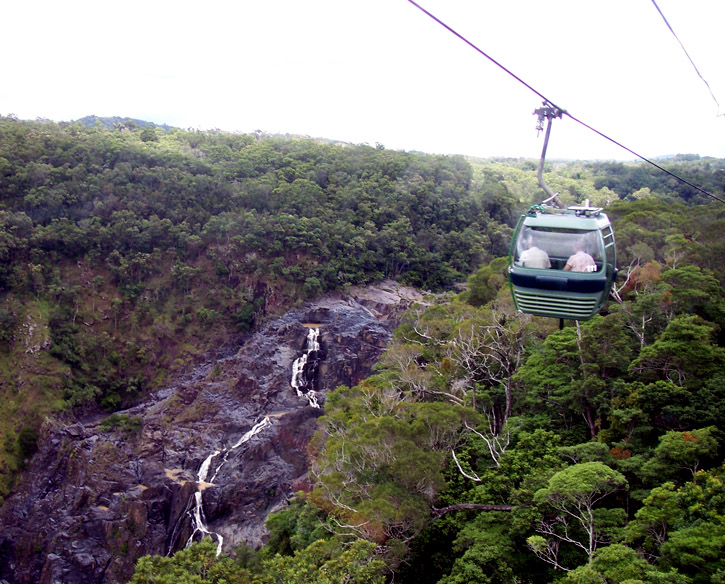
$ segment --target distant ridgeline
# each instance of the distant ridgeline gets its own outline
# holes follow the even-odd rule
[[[170,131],[173,127],[166,124],[159,125],[155,123],[133,118],[116,116],[106,117],[101,117],[94,115],[89,115],[74,121],[92,128],[99,124],[105,128],[112,130],[120,125],[129,126],[134,125],[140,128],[152,127],[153,128],[159,128],[165,131]]]
[[[76,120],[70,123],[80,123],[86,127],[93,128],[99,125],[107,129],[112,130],[120,128],[132,129],[137,128],[158,128],[166,132],[173,130],[181,130],[181,128],[164,124],[159,124],[135,118],[116,116],[107,116],[103,117],[94,115],[90,115]],[[301,139],[313,139],[308,135],[304,135],[285,133],[269,133],[258,130],[253,133],[258,137],[288,139],[288,140]],[[345,146],[353,146],[351,143],[333,139],[323,138],[314,138],[315,141],[326,144]],[[422,154],[426,154],[419,151],[413,151],[413,153]],[[222,131],[217,129],[211,132],[218,133]],[[380,143],[376,147],[381,148]],[[189,131],[194,131],[194,129],[189,129]]]

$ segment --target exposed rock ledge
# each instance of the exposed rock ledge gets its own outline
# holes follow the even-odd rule
[[[303,352],[309,323],[320,325],[321,359],[314,382],[324,404],[324,393],[341,384],[352,385],[367,377],[383,351],[405,308],[424,299],[419,292],[388,282],[376,286],[351,288],[347,294],[321,298],[267,323],[232,356],[196,367],[176,386],[161,391],[148,402],[121,413],[127,415],[110,431],[97,422],[83,421],[67,426],[48,423],[42,433],[39,450],[16,488],[0,510],[0,577],[9,583],[118,583],[129,581],[135,561],[144,554],[167,554],[184,547],[192,532],[190,511],[196,491],[202,488],[203,508],[208,529],[224,536],[224,549],[229,552],[242,541],[259,546],[265,539],[264,521],[268,513],[283,506],[291,493],[305,487],[307,467],[305,450],[321,410],[310,406],[306,398],[297,396],[290,385],[292,363]],[[200,465],[213,451],[228,449],[265,416],[272,422],[234,451],[212,482],[196,483]]]

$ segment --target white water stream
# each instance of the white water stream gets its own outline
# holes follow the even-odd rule
[[[221,451],[217,450],[206,458],[199,469],[197,476],[198,489],[195,495],[195,503],[191,513],[193,531],[186,544],[186,548],[192,544],[196,535],[200,534],[202,538],[206,536],[215,537],[217,541],[217,556],[222,552],[223,536],[218,533],[209,531],[203,511],[203,490],[212,486],[220,470],[227,461],[230,453],[248,441],[264,428],[272,423],[269,417],[265,416],[262,420],[255,425],[247,432],[231,447]],[[210,467],[213,459],[221,455],[221,459],[215,468],[211,480],[207,482]]]
[[[316,408],[320,407],[318,401],[316,392],[312,387],[312,379],[307,379],[307,367],[311,357],[317,358],[316,353],[320,352],[319,334],[321,329],[314,327],[309,327],[306,343],[306,350],[300,357],[293,362],[292,370],[291,385],[295,390],[298,396],[305,397],[311,406]]]
[[[222,450],[216,450],[206,458],[200,467],[197,476],[198,491],[194,494],[195,499],[193,508],[189,511],[192,521],[193,530],[186,544],[186,548],[191,545],[198,534],[202,538],[208,536],[217,539],[217,556],[221,553],[224,539],[222,535],[208,529],[203,509],[203,492],[206,488],[214,486],[214,482],[228,458],[230,453],[248,441],[264,428],[272,423],[269,417],[265,416],[262,420],[255,425],[236,442],[232,447]],[[313,379],[308,378],[310,359],[319,359],[317,354],[320,350],[319,328],[310,326],[306,341],[305,352],[293,362],[291,384],[298,396],[305,397],[312,407],[319,408],[317,394],[312,387]],[[221,457],[214,470],[210,480],[207,480],[213,459]]]

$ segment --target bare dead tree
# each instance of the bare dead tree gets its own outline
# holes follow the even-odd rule
[[[462,373],[463,378],[472,390],[474,409],[481,408],[487,419],[491,436],[500,436],[510,416],[513,404],[513,376],[523,361],[525,347],[533,332],[526,326],[530,319],[525,315],[512,315],[493,308],[491,314],[491,324],[462,323],[448,345],[448,355]],[[503,390],[503,404],[492,401],[486,404],[478,404],[476,398],[476,383],[486,386]]]

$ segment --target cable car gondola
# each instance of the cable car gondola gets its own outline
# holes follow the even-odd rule
[[[564,319],[585,320],[595,315],[606,302],[617,272],[614,236],[608,217],[600,209],[586,206],[557,209],[536,205],[520,218],[515,231],[510,251],[509,278],[515,306],[521,312]]]
[[[541,204],[532,206],[519,220],[514,231],[509,254],[509,281],[516,310],[526,313],[563,319],[585,320],[594,316],[604,306],[617,274],[614,235],[609,219],[601,208],[589,206],[588,202],[583,206],[573,206],[562,209],[547,205],[551,201],[558,202],[557,195],[552,193],[543,180],[542,173],[552,117],[561,117],[561,110],[546,105],[538,111],[540,123],[545,116],[549,121],[538,174],[540,186],[551,196]]]

